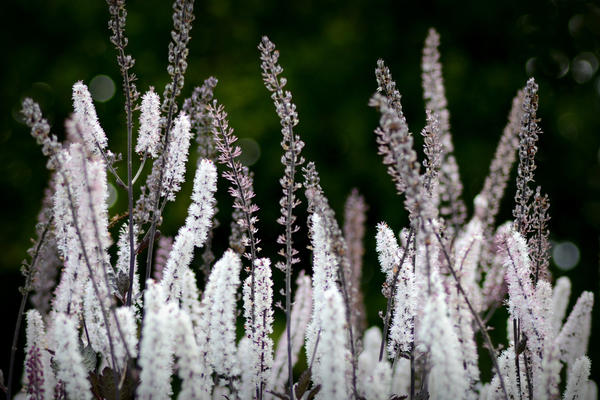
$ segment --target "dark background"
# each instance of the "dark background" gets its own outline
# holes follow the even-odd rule
[[[374,237],[376,223],[385,220],[397,231],[406,223],[406,215],[376,151],[373,132],[378,115],[366,105],[376,86],[373,72],[377,58],[385,58],[396,79],[411,130],[418,134],[425,122],[420,76],[421,49],[429,27],[435,27],[441,35],[441,53],[456,154],[464,186],[464,198],[471,212],[473,198],[481,188],[510,107],[512,97],[531,75],[540,85],[541,136],[536,181],[551,198],[551,239],[557,242],[572,241],[582,256],[575,268],[565,273],[552,264],[553,276],[569,275],[574,285],[571,306],[582,289],[598,293],[598,229],[600,225],[600,169],[599,164],[600,76],[597,72],[600,55],[600,8],[596,2],[576,1],[436,1],[407,2],[391,1],[196,1],[186,85],[181,100],[211,74],[220,80],[215,94],[226,107],[237,136],[257,142],[261,155],[253,166],[264,255],[276,259],[275,237],[282,230],[274,222],[279,213],[280,141],[279,122],[261,79],[256,45],[265,33],[276,43],[301,120],[297,130],[306,143],[304,157],[317,163],[325,192],[341,219],[345,197],[356,186],[364,195],[369,206],[363,288],[367,299],[370,324],[380,323],[376,312],[384,307],[380,292],[381,276],[376,260]],[[70,94],[72,84],[79,79],[89,84],[92,78],[103,73],[114,80],[118,93],[109,101],[95,105],[113,151],[124,152],[126,140],[119,75],[107,28],[108,11],[104,1],[24,0],[2,2],[0,85],[0,210],[0,303],[3,309],[0,366],[7,376],[9,345],[18,304],[19,264],[25,256],[48,175],[42,154],[18,116],[21,100],[29,95],[39,102],[60,138],[63,133],[63,121],[71,111]],[[136,59],[135,71],[141,93],[153,85],[161,95],[168,78],[166,71],[167,48],[171,26],[171,1],[130,0],[126,33],[130,40],[129,51]],[[173,235],[184,220],[191,188],[188,184],[176,203],[166,208],[163,231]],[[217,255],[226,247],[230,201],[225,193],[226,184],[220,179],[219,216],[222,224],[217,233]],[[595,306],[592,338],[589,352],[594,362],[600,355],[597,339],[600,317]],[[510,218],[515,184],[513,177],[501,209],[500,222]],[[304,227],[298,237],[302,261],[299,267],[310,270],[310,254],[305,250]],[[503,315],[496,318],[495,342],[505,341]],[[126,209],[123,195],[110,211],[111,215]],[[304,225],[306,213],[304,204],[298,208],[299,220]],[[600,369],[592,363],[595,380]],[[283,274],[275,272],[274,279],[281,281]]]

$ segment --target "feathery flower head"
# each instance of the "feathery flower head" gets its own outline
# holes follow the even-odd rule
[[[75,117],[81,120],[84,125],[82,132],[83,136],[82,138],[87,150],[91,154],[97,154],[107,148],[107,139],[104,131],[99,124],[98,119],[91,95],[88,90],[87,86],[80,81],[73,85],[72,95]]]
[[[166,197],[170,201],[175,201],[175,195],[180,189],[180,185],[184,182],[185,178],[186,163],[187,161],[191,135],[189,117],[184,113],[180,113],[176,120],[171,134],[170,143],[167,147],[167,151],[164,170],[163,186],[161,189],[161,196]]]
[[[138,140],[135,151],[140,154],[148,153],[154,158],[158,157],[158,152],[161,140],[160,135],[160,97],[155,93],[152,87],[146,92],[142,98],[140,120],[140,124],[138,136]]]

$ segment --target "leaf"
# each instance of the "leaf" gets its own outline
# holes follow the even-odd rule
[[[83,364],[88,372],[91,372],[95,371],[97,364],[97,355],[90,344],[86,345],[81,351]]]
[[[296,398],[302,398],[304,394],[308,389],[310,384],[311,371],[310,368],[309,368],[302,373],[298,381],[294,386],[294,391]]]

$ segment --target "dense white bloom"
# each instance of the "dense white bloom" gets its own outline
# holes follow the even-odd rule
[[[208,323],[208,338],[209,342],[207,358],[216,373],[228,377],[236,376],[239,372],[235,354],[236,350],[236,294],[240,281],[241,261],[238,254],[229,248],[212,269],[205,291],[201,306],[206,308]]]
[[[255,364],[256,362],[253,352],[252,345],[252,340],[247,336],[243,336],[238,345],[238,350],[237,354],[241,372],[241,383],[238,395],[241,400],[251,400],[255,398],[256,390],[256,376],[255,372],[256,368]]]
[[[170,135],[169,142],[166,149],[166,155],[163,182],[163,186],[161,189],[161,196],[166,196],[169,201],[175,201],[175,193],[180,190],[180,185],[184,182],[185,178],[186,163],[187,161],[191,135],[191,126],[189,118],[185,113],[181,112],[175,121]]]
[[[319,310],[318,316],[320,323],[321,335],[317,351],[320,355],[320,362],[314,365],[313,381],[321,385],[321,389],[315,398],[326,400],[346,400],[351,397],[351,357],[347,332],[348,328],[345,316],[345,308],[342,297],[337,288],[333,287],[325,291],[322,299],[323,303]]]
[[[570,366],[579,358],[584,355],[587,348],[590,334],[591,324],[591,315],[594,299],[593,292],[583,292],[578,299],[574,307],[559,334],[557,340],[561,355],[561,360],[565,362]]]
[[[390,396],[390,392],[392,380],[392,371],[390,363],[386,360],[377,363],[374,369],[370,371],[367,380],[363,384],[364,395],[366,399],[373,400],[388,400]]]
[[[138,342],[137,333],[137,326],[135,313],[133,307],[120,307],[115,309],[115,315],[118,321],[118,331],[113,317],[111,320],[111,324],[115,324],[115,327],[111,330],[114,332],[122,332],[123,337],[119,334],[114,335],[115,339],[115,343],[114,347],[115,357],[120,368],[124,368],[128,355],[133,358],[137,358],[137,346]]]
[[[399,267],[400,259],[400,249],[394,233],[388,226],[388,225],[382,222],[377,225],[376,246],[381,270],[386,276],[386,282],[391,286],[395,269]]]
[[[27,312],[26,317],[27,324],[26,328],[25,365],[26,366],[31,355],[30,350],[35,346],[39,351],[39,358],[41,369],[43,373],[43,382],[42,386],[44,398],[49,400],[54,398],[54,387],[56,383],[54,373],[51,366],[50,353],[45,350],[49,347],[49,343],[47,343],[44,323],[40,314],[37,310],[33,309]],[[23,384],[25,388],[29,385],[28,374],[23,374]]]
[[[182,381],[181,390],[178,396],[178,400],[197,399],[206,399],[210,397],[213,384],[211,374],[211,369],[207,370],[201,359],[200,349],[198,347],[195,338],[191,319],[187,313],[181,310],[177,310],[170,322],[170,328],[174,333],[174,344],[175,354],[178,359],[177,365],[178,369],[178,375]]]
[[[297,279],[297,288],[294,295],[294,302],[292,306],[290,319],[291,331],[292,365],[296,364],[298,356],[304,342],[304,336],[311,317],[312,307],[312,290],[310,277],[306,275],[301,271]],[[277,348],[274,359],[271,378],[268,383],[268,388],[273,391],[277,392],[281,392],[288,378],[288,374],[287,363],[288,359],[287,348],[287,338],[286,331],[284,330],[277,344]]]
[[[585,356],[581,356],[574,361],[568,375],[567,385],[563,396],[563,400],[587,400],[587,393],[588,387],[587,383],[590,372],[590,366],[591,364],[589,358]]]
[[[141,105],[140,124],[138,136],[138,141],[135,150],[138,154],[148,153],[155,159],[158,155],[158,149],[160,142],[160,98],[151,87],[150,90],[144,94]]]
[[[307,360],[313,360],[314,364],[319,364],[319,357],[316,353],[314,361],[313,358],[314,348],[321,329],[319,315],[324,302],[323,296],[326,290],[336,287],[335,279],[338,266],[333,252],[331,239],[328,234],[325,224],[325,219],[319,214],[315,213],[311,215],[311,226],[310,224],[313,252],[313,273],[312,277],[313,287],[313,307],[312,318],[306,330],[306,343],[305,347]]]
[[[87,329],[89,340],[89,345],[91,345],[95,352],[100,353],[104,360],[112,362],[111,350],[107,334],[106,326],[104,321],[100,302],[94,291],[92,282],[88,281],[85,289],[84,308],[84,318]]]
[[[77,327],[72,318],[62,313],[58,313],[53,326],[54,358],[57,367],[56,374],[57,379],[64,382],[67,396],[74,399],[92,399],[92,394],[90,384],[87,378],[88,373],[79,350],[79,343]]]
[[[368,399],[388,399],[390,394],[392,374],[391,366],[389,362],[385,359],[379,362],[379,353],[382,337],[381,330],[377,327],[371,327],[365,333],[363,339],[363,350],[358,358],[357,383],[357,388],[360,395]]]
[[[449,314],[448,306],[445,298],[438,273],[432,269],[431,282],[433,291],[428,298],[423,313],[423,319],[417,335],[420,341],[429,351],[429,358],[430,370],[428,380],[428,387],[431,399],[462,399],[467,397],[470,382],[466,371],[463,366],[461,354],[461,348],[458,337]]]
[[[273,342],[270,336],[273,330],[273,307],[272,309],[273,296],[270,261],[266,258],[262,258],[255,261],[254,274],[254,306],[252,303],[251,293],[252,285],[252,277],[250,276],[245,280],[243,290],[245,326],[245,335],[251,340],[249,356],[251,359],[250,366],[252,370],[252,386],[258,388],[265,387],[268,382],[273,362]],[[252,318],[252,311],[254,311],[254,318]]]
[[[173,303],[165,304],[165,295],[160,285],[148,279],[144,296],[144,320],[138,362],[141,369],[140,376],[140,383],[137,389],[137,398],[144,399],[159,399],[168,398],[171,394],[171,377],[173,366],[173,332],[169,323],[177,309]]]
[[[167,262],[163,270],[161,283],[169,300],[178,299],[181,295],[181,279],[192,261],[194,247],[201,247],[206,240],[208,231],[211,225],[215,210],[214,206],[215,202],[214,195],[216,191],[217,172],[213,162],[209,160],[202,160],[199,164],[195,176],[192,197],[192,202],[189,207],[185,225],[179,231],[176,237]]]
[[[82,265],[83,260],[81,244],[74,225],[71,207],[75,207],[70,200],[77,201],[78,191],[70,189],[81,185],[82,177],[80,170],[69,168],[72,162],[72,158],[69,150],[63,150],[57,157],[60,162],[60,169],[56,176],[53,211],[54,215],[55,234],[57,239],[57,248],[64,261],[64,268],[58,285],[56,289],[53,304],[53,313],[66,313],[77,316],[82,312],[86,281],[89,275],[86,267]]]
[[[526,242],[522,235],[512,228],[501,240],[499,246],[504,255],[504,263],[506,270],[506,280],[508,285],[509,299],[509,311],[512,318],[518,320],[522,331],[527,337],[527,346],[531,351],[532,356],[538,358],[543,352],[544,339],[543,335],[548,325],[546,316],[540,313],[539,304],[536,304],[536,296],[530,276],[531,266]]]
[[[104,150],[107,146],[107,140],[106,135],[99,123],[95,108],[90,94],[86,85],[79,81],[74,84],[72,91],[72,95],[75,118],[83,122],[83,128],[81,131],[87,150],[90,154],[97,154],[100,150]]]
[[[552,296],[552,310],[551,317],[553,334],[558,336],[563,321],[565,317],[571,291],[571,280],[567,277],[561,277],[556,280]]]

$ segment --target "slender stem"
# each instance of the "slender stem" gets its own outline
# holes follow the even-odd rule
[[[145,153],[141,164],[140,165],[135,175],[132,180],[132,184],[135,184],[137,180],[141,174],[145,165],[147,158],[147,153]]]
[[[95,140],[96,147],[103,158],[109,171],[111,172],[115,179],[118,185],[126,189],[128,187],[119,176],[118,174],[112,165],[105,152],[100,146],[98,142],[96,141]]]
[[[415,394],[415,366],[414,345],[414,341],[413,341],[411,346],[410,359],[410,400],[414,400]],[[413,333],[414,331],[414,325],[413,327]]]
[[[50,217],[43,230],[34,251],[29,269],[29,274],[27,277],[23,292],[15,327],[11,349],[7,390],[7,400],[11,400],[12,390],[12,385],[14,369],[15,354],[17,349],[17,344],[19,337],[22,319],[28,298],[31,283],[35,269],[40,249],[52,224],[53,217]]]
[[[129,286],[127,294],[126,305],[131,307],[133,285],[136,253],[135,252],[133,218],[133,191],[132,168],[132,131],[133,127],[132,116],[132,104],[130,78],[127,69],[122,66],[121,71],[123,78],[123,82],[126,102],[125,106],[127,122],[127,183],[128,205],[128,222],[129,254]],[[115,22],[117,26],[115,30],[117,35],[117,42],[122,44],[121,31],[119,28],[119,18],[116,18]],[[124,47],[118,45],[119,58],[125,59]]]
[[[513,336],[515,356],[515,367],[516,373],[517,389],[519,393],[519,399],[522,400],[522,390],[520,374],[519,351],[519,347],[520,343],[518,323],[516,318],[513,318]]]
[[[386,313],[384,321],[384,328],[382,337],[382,341],[380,347],[379,357],[379,361],[382,361],[388,332],[389,322],[391,316],[391,312],[393,300],[397,286],[398,277],[402,266],[408,253],[408,248],[411,240],[414,234],[414,230],[411,226],[409,233],[406,243],[404,247],[404,252],[401,260],[394,274],[392,285],[392,289],[387,301]]]
[[[506,400],[509,399],[503,378],[500,370],[491,339],[481,320],[480,316],[474,309],[456,274],[447,251],[443,246],[443,242],[438,232],[434,231],[436,237],[448,265],[448,268],[456,282],[457,287],[462,295],[482,334],[486,342],[493,363],[495,368]]]

